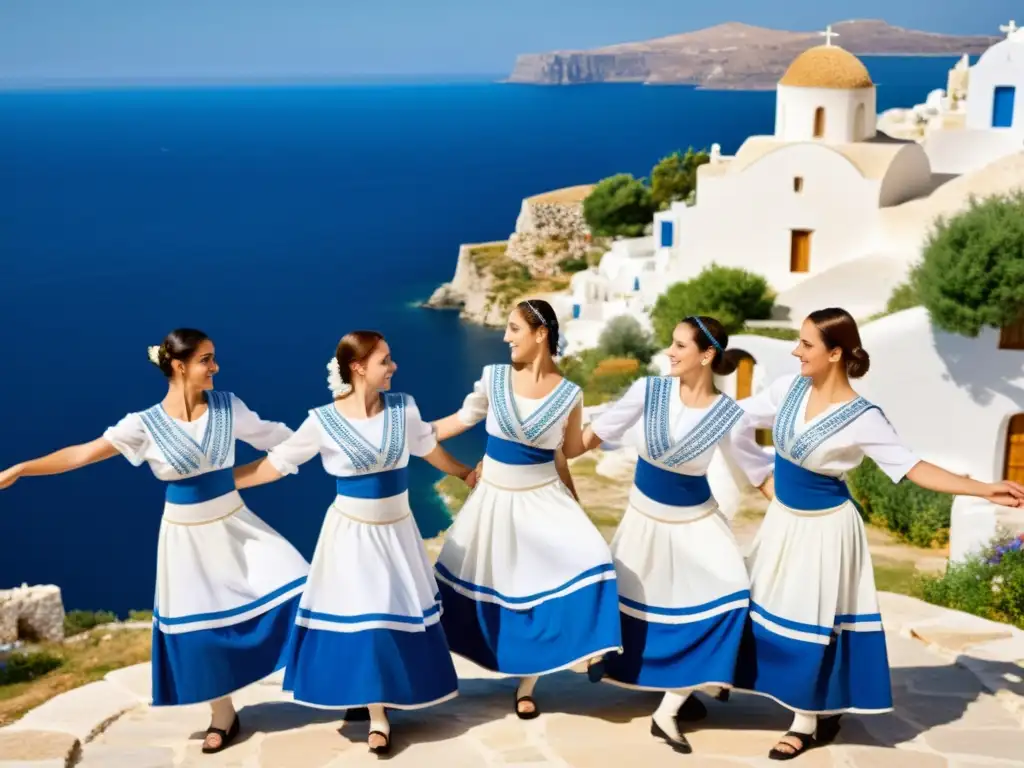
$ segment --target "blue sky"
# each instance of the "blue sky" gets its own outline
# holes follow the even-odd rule
[[[713,2],[686,0],[333,0],[0,0],[0,79],[23,79],[79,77],[102,78],[270,77],[304,75],[508,73],[517,53],[597,46],[688,31],[730,20],[789,29],[819,29],[829,22],[854,18],[882,18],[893,24],[938,32],[998,34],[998,27],[1016,15],[1024,26],[1024,4],[1010,0],[824,0],[717,0]]]

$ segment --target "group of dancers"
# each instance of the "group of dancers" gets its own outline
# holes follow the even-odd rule
[[[882,713],[893,708],[886,648],[864,527],[842,478],[868,455],[895,483],[904,477],[934,491],[983,497],[1008,506],[1024,506],[1024,487],[1011,482],[981,483],[921,461],[903,445],[882,412],[849,385],[869,368],[854,319],[842,309],[821,309],[804,320],[795,352],[801,371],[738,403],[716,389],[714,376],[732,373],[738,359],[721,324],[711,317],[686,317],[675,328],[669,350],[670,375],[641,378],[583,430],[582,391],[558,372],[558,318],[547,302],[533,299],[516,305],[505,328],[512,364],[488,365],[456,414],[427,423],[411,395],[390,392],[396,365],[383,335],[361,330],[343,336],[328,367],[332,401],[311,410],[297,430],[262,419],[233,394],[212,389],[218,368],[213,341],[196,329],[176,329],[149,356],[170,381],[165,399],[146,410],[130,413],[95,439],[0,472],[0,490],[22,477],[63,473],[121,454],[136,466],[146,463],[167,488],[158,544],[152,655],[152,699],[154,707],[210,702],[212,712],[202,751],[213,754],[231,745],[241,727],[230,695],[284,667],[284,689],[307,706],[366,713],[369,750],[383,756],[392,745],[387,710],[427,708],[458,695],[452,651],[500,675],[519,678],[512,710],[523,720],[541,715],[534,688],[540,676],[569,668],[626,688],[665,692],[651,722],[651,733],[681,753],[691,752],[682,724],[707,714],[692,692],[742,690],[770,697],[794,712],[793,724],[768,755],[786,760],[835,738],[842,713]],[[311,562],[247,508],[238,491],[292,475],[317,455],[337,485]],[[633,444],[639,456],[627,507],[610,548],[579,505],[567,462],[606,442]],[[447,535],[435,567],[429,561],[408,498],[408,457],[417,456],[473,488]],[[731,467],[772,501],[745,559],[712,495],[706,472],[717,447]],[[487,430],[486,454],[475,469],[456,460],[438,444],[482,422]],[[255,463],[234,467],[236,438],[267,453]],[[756,444],[755,429],[773,428],[774,458]]]

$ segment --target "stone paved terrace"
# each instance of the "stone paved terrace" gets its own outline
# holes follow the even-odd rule
[[[790,720],[772,701],[735,694],[728,703],[709,702],[709,719],[688,727],[694,754],[682,756],[648,735],[649,717],[659,696],[588,683],[584,676],[569,671],[543,679],[537,691],[544,716],[532,721],[520,721],[512,714],[513,681],[496,679],[468,663],[460,662],[461,696],[430,710],[392,714],[393,750],[388,762],[395,766],[461,768],[492,766],[600,768],[632,765],[677,766],[686,761],[707,768],[774,765],[765,755]],[[897,710],[888,716],[848,717],[835,744],[806,752],[798,764],[804,767],[885,768],[974,768],[1024,765],[1024,668],[1024,633],[896,595],[882,593]],[[0,732],[0,768],[57,768],[71,763],[82,768],[183,768],[187,766],[254,768],[341,768],[373,764],[379,760],[366,750],[366,723],[339,724],[339,713],[308,709],[289,702],[280,690],[279,675],[248,688],[237,696],[243,727],[242,737],[231,748],[210,757],[199,752],[208,717],[205,706],[153,710],[144,703],[150,695],[147,664],[112,673],[108,679],[57,698]]]

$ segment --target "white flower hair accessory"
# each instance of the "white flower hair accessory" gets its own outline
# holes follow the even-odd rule
[[[567,350],[568,344],[567,340],[564,335],[560,334],[558,340],[556,344],[556,350],[559,357],[563,356]]]
[[[332,357],[327,364],[328,375],[327,380],[329,389],[335,397],[347,394],[352,388],[351,384],[346,384],[341,377],[340,367],[336,357]]]
[[[160,366],[160,352],[161,348],[158,344],[157,346],[148,346],[148,357],[151,362],[155,365]]]

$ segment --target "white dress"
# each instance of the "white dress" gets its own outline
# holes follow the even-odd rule
[[[611,545],[617,575],[622,629],[623,654],[609,656],[606,666],[608,682],[639,689],[668,690],[714,684],[731,687],[748,613],[749,580],[743,559],[725,516],[719,510],[705,474],[717,447],[757,486],[771,474],[773,459],[753,441],[753,427],[735,402],[722,394],[708,408],[687,408],[679,398],[679,378],[651,377],[635,381],[624,396],[595,419],[591,428],[602,441],[625,441],[637,448],[639,456],[628,506]]]
[[[892,709],[889,667],[868,542],[861,519],[843,479],[868,456],[896,483],[919,461],[902,443],[880,409],[861,397],[833,406],[811,420],[805,419],[811,381],[805,377],[785,377],[740,404],[759,427],[773,426],[776,455],[773,499],[747,559],[751,580],[751,620],[740,658],[736,686],[771,697],[792,710],[818,714],[887,712]]]
[[[408,502],[408,456],[428,454],[438,443],[430,425],[423,422],[413,397],[399,393],[384,393],[385,410],[368,419],[346,419],[332,403],[313,410],[293,436],[268,453],[268,459],[283,475],[297,472],[299,466],[319,454],[326,472],[335,477],[337,495],[326,514],[296,619],[284,686],[301,703],[320,708],[349,708],[380,704],[397,709],[423,708],[456,696],[457,678],[440,621],[440,599],[431,566]]]
[[[575,666],[577,662],[621,648],[614,567],[607,544],[559,479],[554,461],[556,450],[563,442],[568,415],[581,400],[581,389],[564,379],[546,399],[538,400],[515,396],[511,387],[511,365],[488,365],[458,414],[465,424],[476,424],[486,416],[488,439],[481,480],[463,506],[445,540],[435,568],[444,605],[442,622],[453,651],[492,671],[509,676],[539,675]]]
[[[128,415],[102,435],[136,467],[147,462],[156,477],[166,483],[165,505],[159,533],[152,652],[152,693],[154,706],[193,704],[213,700],[230,694],[273,673],[283,665],[286,644],[309,566],[289,542],[247,509],[235,487],[233,472],[236,437],[262,451],[279,443],[293,433],[286,425],[262,420],[231,392],[207,391],[208,410],[192,423],[172,418],[160,405]]]

